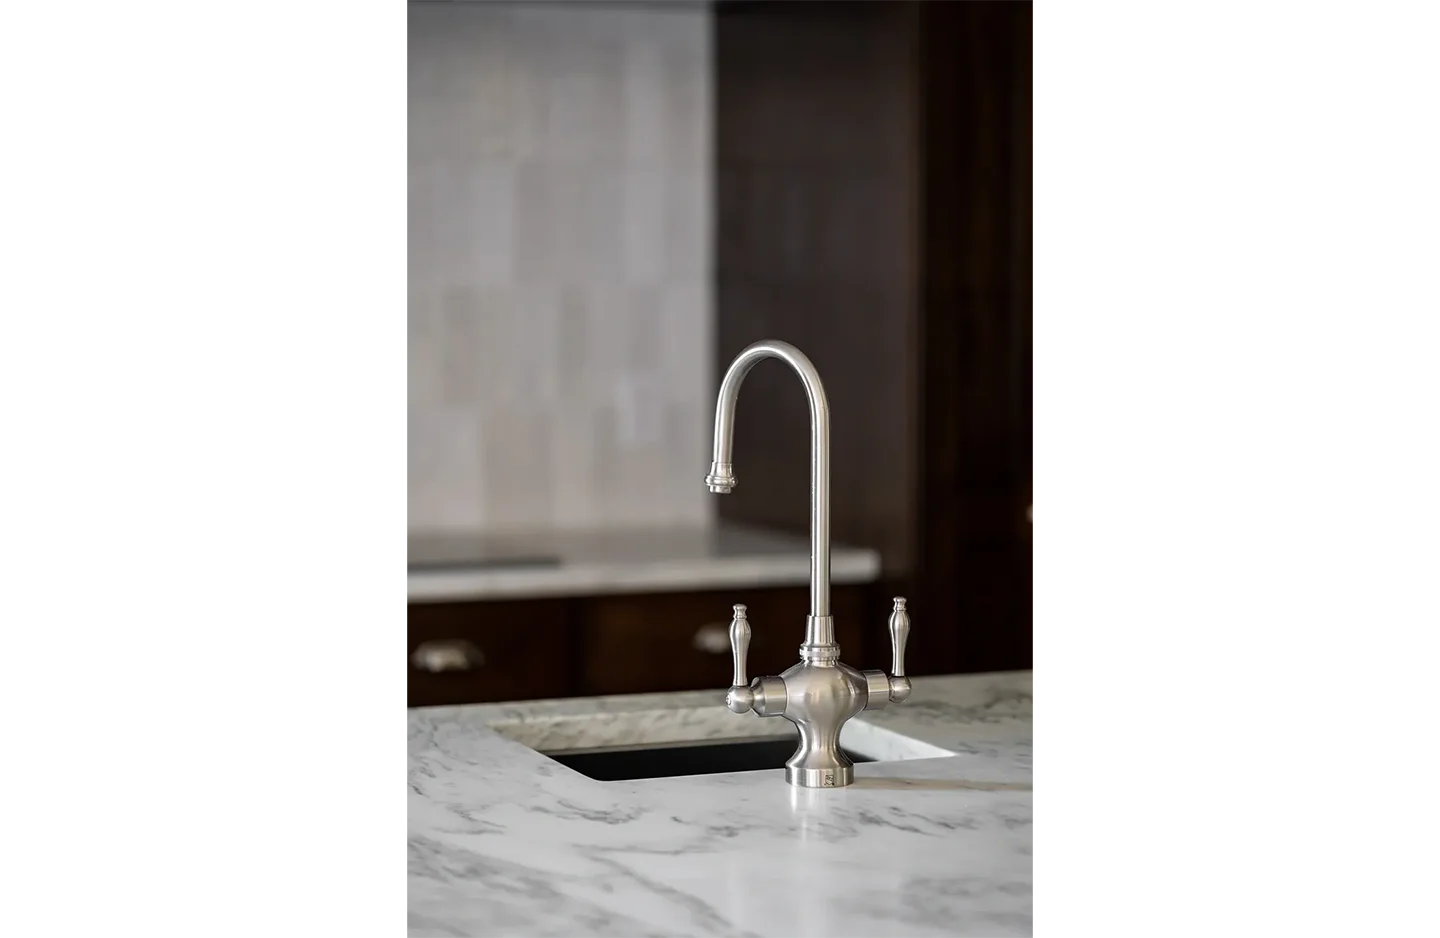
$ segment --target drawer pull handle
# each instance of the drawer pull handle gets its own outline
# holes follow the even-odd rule
[[[693,647],[706,654],[721,655],[730,653],[730,644],[728,624],[712,622],[702,625],[696,632],[692,640]]]
[[[466,671],[483,666],[485,662],[483,652],[474,644],[465,640],[435,640],[421,643],[411,656],[412,664],[416,669],[433,673],[457,671]]]

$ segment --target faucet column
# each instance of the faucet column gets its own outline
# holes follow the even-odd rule
[[[828,402],[818,372],[806,356],[787,342],[764,341],[752,344],[737,356],[724,376],[717,401],[712,468],[705,479],[712,493],[729,493],[738,484],[733,472],[732,457],[735,408],[740,388],[748,372],[761,360],[772,357],[782,360],[796,372],[805,387],[811,418],[811,511],[810,612],[801,653],[806,660],[836,660],[838,656],[830,607],[830,522],[829,473],[830,447]]]

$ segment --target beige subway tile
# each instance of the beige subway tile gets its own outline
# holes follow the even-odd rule
[[[496,530],[519,530],[529,527],[547,527],[554,523],[552,438],[548,430],[549,421],[529,414],[521,414],[507,408],[486,413],[483,420],[482,470],[485,514],[488,526]]]
[[[623,250],[623,262],[618,278],[631,285],[657,285],[667,280],[667,198],[669,185],[663,170],[650,165],[632,166],[624,170],[622,204],[619,235]]]
[[[669,171],[665,177],[664,274],[666,283],[681,283],[709,279],[710,264],[708,207],[710,198],[707,178],[704,174]]]
[[[484,468],[480,461],[480,428],[475,413],[466,410],[432,409],[409,413],[408,425],[408,482],[411,515],[409,521],[411,528],[472,528],[482,526],[487,522],[480,499]]]

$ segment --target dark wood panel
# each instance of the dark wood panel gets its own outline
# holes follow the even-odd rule
[[[570,625],[570,605],[563,601],[535,601],[422,604],[408,606],[408,706],[421,706],[561,697],[571,694],[574,650]],[[467,643],[480,651],[480,660],[474,661],[468,669],[435,673],[417,668],[412,659],[418,647],[423,643]]]
[[[908,573],[914,539],[915,394],[914,342],[916,194],[912,11],[904,3],[765,2],[721,5],[716,14],[716,66],[717,372],[749,343],[770,337],[794,343],[813,360],[825,383],[832,416],[832,525],[837,539],[880,549],[888,574]],[[742,485],[717,503],[721,517],[801,533],[808,529],[809,416],[805,395],[794,375],[777,363],[764,363],[748,376],[737,407],[734,462]]]
[[[915,627],[910,643],[915,674],[1030,667],[1030,531],[1024,513],[1031,500],[1031,12],[1029,3],[819,2],[720,3],[716,12],[717,371],[750,341],[774,337],[795,343],[813,359],[825,382],[832,410],[832,526],[836,539],[878,547],[882,551],[886,590],[909,596]],[[808,416],[804,394],[783,367],[766,365],[751,373],[736,410],[735,466],[742,485],[717,504],[722,517],[803,533],[808,525]],[[873,642],[888,610],[887,595],[868,612]]]
[[[744,603],[752,628],[752,642],[748,659],[750,677],[777,674],[797,662],[809,608],[808,588],[773,590],[731,590],[701,593],[598,597],[586,602],[581,629],[581,694],[635,693],[714,688],[719,696],[730,684],[733,663],[727,646],[716,640],[710,651],[697,647],[695,638],[702,628],[727,634],[734,603]],[[888,662],[864,665],[863,589],[856,587],[835,587],[832,591],[832,609],[844,662],[856,667],[875,667]]]
[[[1029,533],[1021,528],[1031,484],[1030,251],[1030,4],[1021,3],[919,4],[920,49],[921,179],[925,194],[921,216],[922,314],[919,327],[924,390],[920,403],[922,501],[917,599],[932,616],[957,626],[912,639],[922,654],[955,661],[963,671],[1030,667]]]

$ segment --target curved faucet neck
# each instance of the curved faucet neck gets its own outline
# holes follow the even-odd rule
[[[716,407],[713,466],[706,480],[712,492],[729,493],[736,483],[732,467],[732,449],[735,408],[741,386],[749,370],[765,358],[777,358],[789,365],[800,378],[807,392],[811,421],[811,509],[810,618],[807,624],[806,645],[827,650],[835,644],[830,608],[829,409],[822,382],[812,362],[794,346],[781,341],[762,341],[750,345],[733,360],[722,381]],[[834,654],[823,654],[816,657],[833,659]]]

